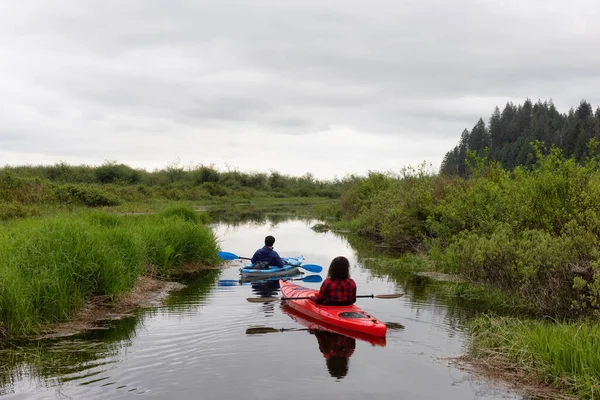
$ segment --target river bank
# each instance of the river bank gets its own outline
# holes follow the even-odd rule
[[[171,207],[152,215],[117,215],[104,212],[87,211],[45,218],[14,221],[6,225],[0,234],[0,321],[3,335],[8,338],[35,335],[47,326],[70,319],[83,308],[94,309],[90,304],[127,304],[132,289],[139,285],[148,287],[158,285],[147,277],[167,278],[190,268],[202,268],[219,265],[217,239],[206,225],[208,217],[189,208]]]
[[[566,393],[585,398],[597,397],[599,391],[600,369],[596,355],[600,353],[600,343],[594,337],[581,335],[580,325],[593,331],[598,329],[600,282],[600,205],[598,201],[600,190],[598,143],[592,140],[589,145],[590,156],[583,162],[568,158],[557,148],[546,149],[538,142],[532,145],[532,165],[508,170],[484,157],[471,153],[469,167],[463,177],[430,173],[425,166],[396,174],[372,173],[343,192],[337,207],[322,208],[322,217],[335,229],[346,228],[360,236],[402,251],[423,256],[425,261],[407,257],[387,269],[390,276],[401,276],[410,268],[428,268],[432,271],[457,275],[467,284],[457,283],[445,286],[449,298],[479,303],[477,312],[487,314],[493,322],[487,325],[478,317],[473,319],[474,346],[469,352],[484,360],[489,355],[503,355],[510,366],[543,384],[555,386]],[[564,353],[558,332],[579,332],[576,341],[569,342],[574,351]],[[527,353],[516,352],[513,338],[519,338],[519,345],[527,349]],[[507,316],[515,318],[514,323],[502,318]]]
[[[600,362],[598,354],[598,341],[600,326],[594,319],[576,319],[570,321],[550,318],[534,304],[492,285],[475,282],[460,274],[441,272],[433,258],[424,253],[404,253],[389,247],[384,248],[375,246],[376,242],[351,233],[340,234],[359,251],[360,259],[375,276],[386,276],[401,286],[412,301],[423,303],[433,301],[460,309],[461,318],[470,338],[464,352],[459,355],[442,359],[460,369],[477,375],[487,380],[502,382],[527,396],[543,399],[595,399],[600,391],[598,374]]]
[[[113,301],[110,296],[93,296],[87,299],[82,307],[67,320],[41,327],[38,334],[27,339],[36,340],[52,339],[76,335],[95,329],[106,329],[101,323],[112,320],[116,320],[131,316],[133,312],[141,308],[158,307],[168,295],[175,291],[184,289],[187,285],[177,280],[170,280],[197,274],[203,271],[219,269],[230,266],[231,263],[214,266],[209,266],[198,263],[189,263],[180,266],[177,270],[171,272],[168,280],[156,276],[140,275],[126,294]]]

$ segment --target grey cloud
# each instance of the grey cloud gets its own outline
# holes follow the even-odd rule
[[[223,132],[246,131],[249,125],[270,134],[303,135],[327,130],[332,126],[344,126],[367,135],[385,135],[414,140],[459,138],[462,129],[472,127],[480,116],[487,120],[495,105],[502,107],[505,102],[554,98],[556,105],[576,106],[581,98],[600,104],[599,53],[593,50],[600,40],[600,28],[594,15],[595,0],[517,2],[455,0],[401,1],[386,0],[337,2],[256,0],[232,1],[151,0],[70,2],[50,0],[41,4],[30,0],[11,5],[0,19],[0,73],[31,83],[30,95],[18,99],[20,107],[31,107],[47,121],[55,134],[75,135],[92,127],[91,136],[106,129],[108,137],[167,134],[182,138],[200,129]],[[15,96],[3,96],[0,82],[0,102],[16,102]],[[425,155],[437,152],[439,161],[447,149],[439,147]],[[65,107],[80,118],[63,117]],[[92,151],[82,142],[81,152]],[[24,116],[11,124],[23,124]],[[29,123],[25,132],[33,132]]]

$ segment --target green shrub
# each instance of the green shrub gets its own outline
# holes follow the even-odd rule
[[[24,204],[33,204],[44,203],[52,201],[54,197],[51,189],[47,181],[45,182],[38,178],[21,178],[8,171],[0,171],[0,201],[17,202]]]
[[[141,182],[141,173],[138,171],[124,164],[117,164],[113,162],[110,162],[94,169],[96,180],[101,183],[126,183],[133,184]]]
[[[88,207],[116,206],[120,203],[117,198],[99,189],[89,186],[69,184],[66,184],[55,187],[55,194],[58,200],[63,203],[82,205]]]

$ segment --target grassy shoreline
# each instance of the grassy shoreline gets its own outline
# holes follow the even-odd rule
[[[165,277],[181,266],[190,262],[214,265],[219,262],[217,241],[211,230],[205,225],[208,221],[208,216],[185,207],[170,207],[151,215],[117,215],[99,211],[85,211],[43,218],[18,220],[5,224],[0,236],[0,332],[11,337],[31,334],[40,329],[42,325],[68,319],[92,296],[106,296],[115,300],[129,291],[140,275],[146,274]]]
[[[499,299],[508,298],[524,305],[524,315],[517,311],[516,323],[509,323],[496,314],[490,314],[490,323],[478,325],[479,317],[473,321],[474,342],[470,352],[482,359],[491,354],[504,356],[510,366],[539,383],[552,385],[581,398],[600,397],[596,375],[586,372],[597,367],[596,355],[600,353],[600,337],[595,336],[599,326],[600,303],[600,158],[598,142],[593,140],[589,144],[589,157],[582,163],[566,158],[558,148],[544,149],[540,143],[533,143],[532,166],[505,170],[497,163],[470,154],[470,165],[466,178],[428,173],[424,168],[403,171],[400,175],[372,173],[343,192],[337,207],[321,208],[322,216],[336,219],[331,226],[349,229],[358,235],[390,247],[427,256],[426,262],[407,260],[407,265],[417,268],[430,264],[435,272],[456,274],[470,285],[454,285],[449,294],[482,301],[481,313],[495,312],[499,304],[507,303],[509,312],[514,306]],[[579,339],[568,343],[579,358],[562,357],[561,337],[575,336]],[[512,338],[529,351],[525,359],[523,353],[512,354]],[[507,341],[481,340],[486,333],[490,337],[501,334]],[[400,274],[405,266],[391,265],[388,274]],[[587,329],[593,334],[583,335],[579,327]]]
[[[472,340],[465,354],[453,360],[459,367],[492,379],[501,379],[514,385],[515,389],[537,398],[568,399],[589,399],[598,398],[600,393],[600,326],[595,319],[576,319],[569,322],[548,318],[535,305],[490,285],[466,281],[459,275],[440,272],[432,258],[423,253],[409,253],[372,258],[373,241],[367,240],[371,248],[360,253],[368,257],[362,261],[370,271],[378,276],[386,276],[397,282],[412,297],[426,301],[424,297],[469,310],[467,318],[463,320]],[[355,249],[367,246],[361,239],[350,239]],[[428,282],[425,286],[421,285],[424,281]]]
[[[600,325],[595,321],[581,321],[573,323],[544,320],[525,320],[516,318],[481,315],[469,323],[473,341],[468,355],[476,360],[495,363],[499,368],[515,370],[528,379],[539,384],[552,386],[581,399],[591,399],[598,398],[600,394],[600,354],[598,350],[598,342],[600,338]]]

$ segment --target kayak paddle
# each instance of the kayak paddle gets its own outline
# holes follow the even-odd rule
[[[249,302],[258,302],[262,303],[271,302],[282,300],[294,300],[309,299],[309,297],[282,297],[278,298],[276,297],[254,298],[247,298],[246,300]],[[357,295],[356,298],[369,298],[388,299],[401,298],[404,294],[402,293],[398,293],[394,294],[386,294],[372,295],[374,294],[366,295]]]
[[[319,275],[310,275],[302,278],[286,279],[286,281],[299,281],[311,283],[317,283],[322,282],[323,278]],[[240,285],[240,280],[230,280],[224,279],[218,281],[218,286],[236,286]],[[250,284],[253,283],[258,283],[263,282],[259,280],[252,282],[242,282]]]
[[[278,329],[270,327],[250,327],[252,328],[247,328],[246,333],[247,335],[255,334],[276,333],[288,331],[307,331],[310,329],[306,328],[284,328]]]
[[[285,281],[300,281],[312,283],[317,283],[322,282],[323,278],[319,275],[311,275],[301,278],[299,278],[285,279]]]
[[[282,328],[278,329],[270,327],[251,327],[246,329],[246,334],[250,335],[255,334],[277,333],[289,331],[309,331],[309,328]],[[388,329],[395,330],[402,330],[405,328],[402,324],[390,322],[386,322],[385,324]]]
[[[245,257],[241,257],[233,253],[227,252],[219,252],[218,255],[221,259],[228,260],[242,259],[251,260],[251,258]]]
[[[219,252],[218,255],[221,259],[226,260],[231,260],[240,259],[251,260],[251,258],[239,256],[233,253],[227,252]],[[311,264],[305,264],[307,265],[303,265],[297,266],[310,272],[319,273],[323,270],[323,267],[319,265]]]

